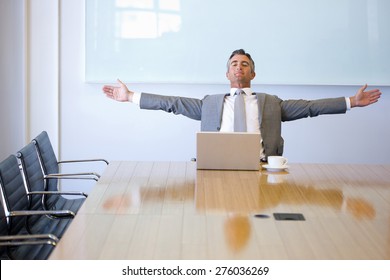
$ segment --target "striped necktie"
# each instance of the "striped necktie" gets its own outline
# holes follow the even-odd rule
[[[246,121],[245,102],[244,97],[245,93],[242,89],[238,89],[235,94],[236,96],[234,104],[234,131],[237,132],[246,132],[247,130]]]

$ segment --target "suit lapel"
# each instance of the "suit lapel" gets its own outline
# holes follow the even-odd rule
[[[261,93],[256,93],[257,100],[258,104],[258,112],[259,124],[260,130],[262,127],[262,122],[263,114],[264,110],[263,110],[265,102],[265,94]]]
[[[215,104],[218,118],[220,126],[222,122],[222,117],[223,111],[224,101],[226,94],[218,94],[220,95],[216,95],[216,97],[217,99]]]

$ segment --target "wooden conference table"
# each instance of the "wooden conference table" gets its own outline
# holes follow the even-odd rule
[[[129,162],[124,161],[110,163],[49,259],[244,259],[390,259],[390,165],[291,164],[287,170],[282,172],[271,172],[264,169],[257,171],[216,171],[196,170],[195,162]],[[273,213],[301,213],[305,220],[276,220]]]

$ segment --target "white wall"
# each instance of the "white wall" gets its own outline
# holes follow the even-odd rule
[[[22,94],[23,86],[18,82],[23,80],[23,66],[11,66],[12,56],[3,64],[3,57],[8,55],[9,51],[1,49],[1,84],[7,86],[2,88],[0,109],[2,134],[1,153],[3,157],[12,152],[24,142],[23,137],[30,138],[43,129],[48,130],[54,144],[58,144],[60,157],[64,159],[92,157],[103,157],[109,160],[176,160],[185,161],[195,156],[195,133],[199,130],[200,124],[187,118],[161,112],[140,110],[131,104],[114,102],[106,98],[102,93],[100,84],[85,84],[84,79],[84,1],[74,0],[59,1],[47,0],[19,1],[19,5],[15,16],[5,17],[10,30],[2,28],[0,35],[8,40],[20,40],[18,23],[23,22],[24,7],[28,2],[28,26],[27,63],[27,74],[25,78],[27,97]],[[345,115],[327,116],[297,121],[283,124],[283,135],[286,141],[284,154],[293,162],[303,162],[390,163],[390,138],[389,125],[390,87],[381,87],[383,94],[381,101],[371,107],[355,109]],[[354,95],[358,87],[342,86],[295,86],[261,85],[261,73],[257,74],[254,87],[255,91],[265,91],[286,99],[291,98],[316,98]],[[128,81],[130,89],[165,94],[189,96],[202,98],[206,94],[228,92],[228,85],[205,85],[132,84]],[[0,15],[5,16],[9,10],[11,0],[7,0],[7,10],[0,9]],[[4,78],[4,69],[11,69],[15,72],[10,77]],[[15,117],[15,111],[26,114],[27,124],[23,123],[25,117]],[[9,95],[10,91],[19,96],[16,101]],[[24,131],[13,132],[19,125],[24,127]],[[27,101],[26,109],[22,104]]]
[[[0,5],[0,34],[1,38],[0,61],[0,76],[1,92],[0,113],[1,121],[0,125],[1,137],[0,155],[2,159],[11,154],[15,153],[34,137],[43,130],[47,130],[51,137],[54,149],[58,152],[59,142],[59,124],[58,120],[59,104],[59,67],[58,63],[59,55],[59,22],[59,1],[45,0],[1,0]]]
[[[28,73],[26,83],[27,83],[28,105],[29,114],[27,132],[29,140],[39,134],[42,130],[46,130],[49,134],[55,151],[59,150],[59,135],[60,131],[59,116],[58,112],[60,108],[59,101],[59,43],[60,39],[59,28],[59,21],[60,13],[58,0],[36,0],[32,1],[26,1],[27,5],[26,13],[28,17],[27,34],[28,34],[27,63]]]
[[[25,133],[25,89],[23,81],[23,76],[25,72],[24,65],[24,15],[24,6],[22,1],[0,1],[0,39],[1,43],[0,48],[0,131],[1,135],[0,146],[0,160],[4,159],[11,153],[24,145]]]

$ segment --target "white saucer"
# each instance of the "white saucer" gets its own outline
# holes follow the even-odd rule
[[[288,168],[288,165],[286,165],[279,167],[272,167],[268,165],[263,165],[262,167],[268,170],[269,171],[282,171]]]

